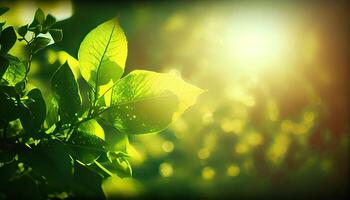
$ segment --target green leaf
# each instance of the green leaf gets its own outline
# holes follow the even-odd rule
[[[122,133],[120,132],[109,123],[103,120],[100,120],[99,122],[105,131],[105,133],[106,149],[110,151],[118,151],[127,152],[127,147],[129,144],[128,138],[127,134]]]
[[[6,56],[4,56],[0,55],[0,80],[6,71],[9,65],[9,61]]]
[[[172,75],[140,70],[136,70],[127,75],[115,84],[112,90],[111,103],[111,108],[108,113],[111,121],[116,129],[124,133],[135,134],[155,133],[161,131],[166,128],[180,116],[189,106],[193,105],[199,94],[200,94],[204,91],[185,82],[181,79]]]
[[[6,54],[14,45],[17,39],[17,37],[14,28],[11,26],[6,28],[1,32],[0,39],[0,46],[1,44],[0,54]]]
[[[132,177],[132,169],[130,163],[129,163],[125,154],[116,152],[107,152],[107,156],[110,162],[107,164],[106,162],[104,165],[105,168],[111,172],[118,175],[120,177]]]
[[[14,120],[18,118],[18,108],[15,101],[8,95],[2,92],[0,92],[0,111],[1,109],[0,116],[0,121],[9,122]]]
[[[26,33],[27,35],[28,29],[28,25],[24,25],[24,26],[19,27],[17,32],[18,32],[19,35],[23,37],[25,37]]]
[[[71,149],[73,150],[73,156],[77,158],[80,161],[85,164],[90,164],[94,162],[101,154],[104,150],[105,143],[104,141],[105,137],[103,128],[99,125],[97,121],[92,119],[81,124],[76,131],[75,130],[69,140]]]
[[[46,115],[46,105],[40,90],[36,88],[32,90],[27,94],[28,98],[29,99],[25,101],[23,107],[22,105],[22,110],[20,118],[21,122],[22,125],[25,130],[30,133],[33,134],[40,130],[41,127],[45,119]]]
[[[47,47],[51,40],[49,38],[41,37],[37,37],[31,44],[33,52],[35,53],[42,49],[45,49],[43,48]]]
[[[56,98],[55,98],[51,96],[49,99],[48,103],[47,114],[45,121],[46,127],[50,127],[55,124],[58,120],[58,114],[59,106],[57,101]]]
[[[73,162],[69,154],[69,149],[65,145],[60,142],[55,140],[51,140],[51,141],[45,144],[40,144],[37,146],[32,147],[32,149],[27,151],[20,154],[19,157],[23,160],[24,164],[32,168],[34,172],[41,176],[44,176],[46,180],[51,187],[63,189],[67,188],[70,185],[73,178]]]
[[[112,19],[100,25],[91,31],[84,39],[80,46],[78,54],[79,65],[81,73],[84,79],[94,88],[98,86],[106,84],[111,80],[116,81],[123,75],[127,54],[127,41],[123,31],[116,21],[116,19]]]
[[[103,177],[98,174],[94,171],[83,165],[78,162],[76,162],[74,167],[73,188],[74,195],[79,199],[101,199],[101,200],[105,199],[101,186]]]
[[[63,35],[63,33],[61,29],[50,29],[49,32],[55,43],[62,41]]]
[[[43,11],[40,8],[36,10],[34,18],[32,22],[29,26],[29,30],[34,31],[36,35],[40,33],[42,29],[42,24],[44,23],[45,19],[45,15]]]
[[[2,79],[6,81],[6,83],[10,86],[14,86],[18,83],[22,81],[24,78],[26,73],[26,69],[23,63],[16,57],[9,55],[7,55],[6,58],[8,59],[9,63],[9,65],[7,69],[3,75]]]
[[[0,7],[0,16],[6,13],[9,9],[8,7]]]
[[[50,14],[49,13],[46,17],[46,18],[43,24],[43,31],[44,33],[48,31],[56,22],[56,18],[54,17]]]
[[[54,74],[51,81],[51,86],[59,105],[59,113],[62,121],[69,122],[73,121],[77,119],[77,114],[81,108],[81,103],[82,103],[80,94],[78,84],[67,62],[61,66]]]

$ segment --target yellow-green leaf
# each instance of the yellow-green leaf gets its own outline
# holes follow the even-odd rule
[[[69,145],[72,150],[72,155],[82,162],[82,163],[89,164],[93,162],[99,157],[104,150],[105,142],[104,143],[105,138],[105,134],[103,129],[96,120],[91,119],[79,125],[78,129],[75,131],[73,133],[69,140]]]
[[[123,31],[119,25],[116,19],[112,19],[98,26],[89,33],[84,39],[80,46],[78,54],[79,65],[81,73],[84,79],[94,88],[99,88],[95,86],[98,86],[106,84],[111,80],[117,81],[123,74],[127,55],[127,41]]]
[[[137,70],[132,72],[120,80],[112,89],[111,103],[111,107],[108,113],[110,119],[109,119],[118,130],[124,133],[135,134],[153,133],[161,131],[169,126],[173,122],[189,107],[194,104],[199,94],[200,94],[204,91],[192,85],[187,83],[181,79],[172,75],[140,70]]]

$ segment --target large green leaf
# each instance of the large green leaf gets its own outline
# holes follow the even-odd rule
[[[72,135],[69,141],[73,156],[83,163],[89,164],[95,161],[101,154],[104,150],[105,142],[104,143],[105,136],[103,128],[99,124],[96,120],[92,119],[81,124],[78,128]]]
[[[123,133],[138,134],[153,133],[161,131],[178,118],[186,109],[194,103],[198,96],[203,91],[200,89],[187,83],[181,79],[172,75],[140,70],[137,70],[132,72],[118,82],[112,89],[111,103],[111,107],[108,113],[111,121],[116,128]]]
[[[28,132],[32,134],[36,133],[41,127],[45,119],[46,115],[46,105],[41,93],[39,89],[38,90],[37,88],[32,90],[27,94],[28,98],[23,104],[21,110],[21,115],[20,117],[21,123],[24,129]]]
[[[73,121],[77,118],[77,114],[80,110],[82,101],[81,102],[81,97],[79,91],[78,84],[67,62],[61,66],[54,74],[51,81],[51,86],[59,105],[59,112],[62,122],[69,122]]]
[[[3,75],[2,79],[9,85],[11,86],[15,86],[16,84],[24,79],[26,73],[26,69],[23,63],[16,57],[9,55],[7,55],[6,58],[8,59],[9,63],[8,67],[4,74]]]
[[[80,46],[78,57],[80,70],[83,77],[93,88],[96,88],[96,84],[98,86],[106,84],[111,80],[118,80],[122,75],[124,70],[127,54],[127,41],[123,31],[116,21],[116,19],[112,19],[100,25],[91,31],[84,39]]]

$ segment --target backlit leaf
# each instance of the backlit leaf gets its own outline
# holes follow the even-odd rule
[[[2,78],[4,79],[9,86],[15,86],[16,84],[24,79],[26,73],[26,69],[23,63],[16,57],[9,55],[7,55],[6,58],[8,59],[9,63],[9,65]]]
[[[168,125],[175,121],[186,109],[194,103],[198,96],[203,91],[200,89],[187,83],[181,79],[172,75],[140,70],[137,70],[132,72],[118,82],[113,88],[111,100],[111,108],[109,112],[110,118],[115,128],[124,133],[135,134],[156,133],[168,127]]]
[[[72,135],[69,141],[70,142],[70,146],[73,151],[73,156],[83,163],[89,164],[95,161],[100,155],[104,149],[105,143],[104,141],[105,137],[103,128],[99,125],[97,121],[92,119],[81,124],[78,128]]]
[[[94,89],[98,84],[98,86],[106,84],[111,80],[117,81],[122,75],[124,70],[127,54],[127,41],[123,31],[116,21],[116,19],[112,19],[100,25],[94,29],[86,36],[81,44],[79,49],[78,58],[80,65],[80,70],[83,77]]]

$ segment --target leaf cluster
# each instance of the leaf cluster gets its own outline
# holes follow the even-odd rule
[[[70,65],[66,62],[56,70],[51,79],[51,97],[48,102],[38,87],[27,91],[28,75],[34,55],[51,44],[61,41],[63,36],[62,30],[54,28],[56,20],[51,14],[45,15],[42,10],[38,8],[31,24],[22,26],[16,29],[11,26],[5,28],[5,23],[0,24],[0,138],[0,166],[1,188],[0,195],[6,198],[20,198],[21,193],[16,192],[13,188],[24,186],[30,193],[30,198],[38,199],[45,198],[58,198],[71,196],[105,198],[100,186],[104,179],[114,176],[123,177],[132,177],[132,171],[129,161],[130,156],[127,149],[129,134],[139,134],[156,133],[165,129],[193,104],[202,90],[172,75],[141,70],[136,70],[123,77],[127,55],[127,43],[126,36],[115,18],[103,23],[88,33],[80,45],[78,56],[79,70],[89,89],[88,94],[89,99],[82,99],[80,87]],[[22,61],[15,56],[9,54],[10,49],[18,42],[25,42],[28,53],[28,60]],[[1,7],[0,14],[4,14],[9,9]],[[83,105],[84,101],[89,102],[87,107]]]

